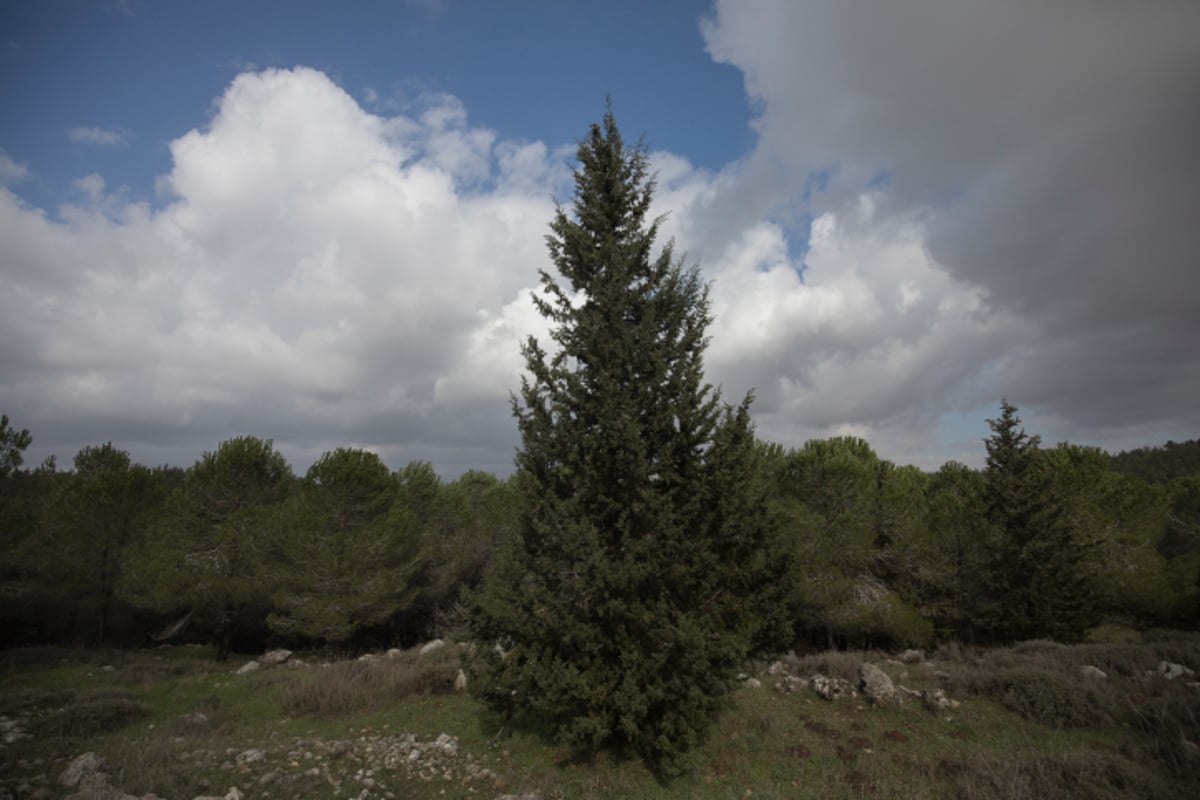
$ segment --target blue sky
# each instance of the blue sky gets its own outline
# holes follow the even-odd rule
[[[1194,76],[1200,73],[1200,5],[1158,0],[1135,4],[1045,3],[965,4],[955,0],[897,0],[878,8],[831,0],[705,0],[701,2],[70,2],[49,0],[0,6],[0,410],[34,434],[29,461],[110,440],[143,462],[188,464],[227,437],[245,433],[273,438],[300,472],[325,450],[350,444],[375,449],[393,466],[426,458],[448,477],[472,467],[508,473],[517,438],[507,401],[521,374],[520,338],[547,334],[531,303],[554,197],[569,198],[573,146],[611,97],[625,137],[645,136],[658,177],[655,212],[669,213],[663,231],[711,283],[715,319],[706,367],[730,399],[753,389],[759,436],[794,447],[815,436],[862,435],[885,457],[931,469],[950,459],[981,464],[986,422],[1006,396],[1042,439],[1123,448],[1195,437],[1200,429],[1200,285],[1196,273],[1200,121],[1194,111]]]
[[[40,179],[22,190],[30,201],[57,204],[80,174],[99,170],[112,185],[127,185],[136,196],[153,199],[154,178],[170,169],[169,141],[203,122],[212,101],[237,74],[248,69],[304,65],[321,70],[368,107],[406,106],[432,91],[459,97],[470,114],[503,138],[569,142],[575,140],[611,94],[632,137],[644,132],[651,146],[684,154],[698,166],[715,170],[749,152],[754,139],[740,71],[713,61],[705,52],[697,19],[710,11],[707,3],[679,0],[650,4],[629,0],[599,4],[550,2],[292,2],[47,2],[6,3],[2,103],[8,113],[3,144],[11,157],[30,166]],[[69,130],[94,127],[121,136],[120,145],[106,147],[71,141]]]

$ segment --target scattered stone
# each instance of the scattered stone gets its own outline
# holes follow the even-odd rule
[[[440,649],[446,645],[443,639],[434,639],[421,647],[419,651],[419,655],[424,656],[432,653]]]
[[[775,685],[775,689],[784,694],[792,694],[797,692],[805,686],[805,682],[799,678],[789,675],[784,675]]]
[[[77,787],[84,779],[102,771],[105,765],[104,759],[93,752],[87,752],[73,759],[60,775],[59,782],[62,786],[69,788]]]
[[[385,656],[390,659],[395,659],[401,657],[403,653],[402,649],[396,648],[392,648],[386,651]]]
[[[833,701],[845,698],[852,698],[857,697],[857,693],[847,680],[816,674],[811,677],[809,683],[813,691],[823,699]]]
[[[468,686],[468,680],[464,671],[460,668],[456,674],[453,686],[455,692],[465,691]]]
[[[31,735],[27,733],[20,720],[11,718],[0,714],[0,739],[5,745],[13,744],[22,739],[31,738]]]
[[[924,660],[924,654],[922,650],[916,649],[908,649],[899,654],[899,660],[905,664],[911,664],[920,662]]]
[[[947,697],[943,689],[927,690],[922,693],[922,699],[927,708],[933,711],[942,711],[959,707],[962,704],[958,701]]]
[[[762,683],[759,679],[752,677],[748,677],[742,682],[744,687],[754,689],[758,689],[762,687]]]
[[[1166,661],[1162,661],[1159,666],[1158,670],[1160,674],[1168,680],[1173,680],[1179,677],[1190,677],[1195,674],[1194,671],[1183,665]]]
[[[368,654],[364,654],[357,659],[358,662],[367,663],[372,663],[378,660],[379,656],[371,653],[366,653]]]
[[[258,660],[252,660],[236,670],[234,674],[243,675],[259,670],[261,665]]]
[[[1104,671],[1093,665],[1084,665],[1080,667],[1080,672],[1083,677],[1091,679],[1107,679],[1107,675]]]
[[[891,679],[884,671],[874,664],[865,663],[860,666],[860,684],[864,695],[876,705],[887,706],[896,704],[898,700],[894,684]]]
[[[292,657],[292,651],[285,649],[275,649],[265,653],[260,660],[262,666],[267,667],[280,665],[285,663]]]
[[[236,755],[235,762],[238,766],[244,766],[266,760],[266,756],[265,752],[259,749],[248,749]]]
[[[952,675],[948,672],[943,670],[933,670],[933,676],[944,680],[949,679]]]
[[[788,668],[786,664],[781,660],[773,663],[768,667],[767,673],[772,676],[775,676],[787,674]]]

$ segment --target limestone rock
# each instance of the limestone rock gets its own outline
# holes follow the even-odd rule
[[[918,663],[924,660],[924,652],[918,649],[909,649],[902,652],[898,658],[901,663],[908,664]]]
[[[932,691],[928,690],[922,693],[922,699],[927,708],[933,711],[941,711],[958,707],[962,704],[958,701],[947,697],[943,689],[937,689]]]
[[[261,665],[259,661],[255,660],[251,660],[234,672],[238,675],[244,675],[259,670]]]
[[[440,649],[446,645],[443,639],[434,639],[421,647],[418,653],[422,656],[430,654]]]
[[[852,698],[857,697],[857,693],[848,681],[819,674],[811,676],[809,683],[813,691],[823,699],[832,701],[844,698]]]
[[[885,706],[897,704],[898,700],[895,687],[891,679],[884,671],[874,664],[865,663],[860,666],[860,683],[863,694],[875,704]]]
[[[464,670],[459,669],[456,674],[453,687],[456,692],[465,691],[468,685],[468,680]]]
[[[79,786],[84,779],[101,772],[105,765],[104,759],[93,752],[87,752],[72,760],[60,775],[59,782],[63,787],[72,788]]]
[[[1093,665],[1084,665],[1080,667],[1080,672],[1083,677],[1093,679],[1107,679],[1107,675],[1104,671]]]
[[[1194,671],[1183,665],[1176,663],[1164,661],[1160,662],[1158,670],[1160,674],[1168,680],[1173,680],[1179,677],[1190,677],[1194,675]]]
[[[277,649],[266,652],[261,658],[260,661],[261,666],[266,667],[279,665],[287,662],[292,657],[292,651],[285,649]]]
[[[797,692],[804,687],[805,682],[795,676],[785,675],[775,684],[775,689],[784,694],[792,694]]]

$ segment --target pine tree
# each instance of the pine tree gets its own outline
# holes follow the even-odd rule
[[[725,408],[704,377],[702,360],[710,316],[708,290],[696,268],[682,269],[668,244],[652,257],[659,220],[647,221],[654,186],[643,147],[625,147],[610,110],[579,145],[573,214],[559,207],[546,241],[561,280],[541,272],[544,295],[534,301],[553,326],[554,352],[546,352],[532,336],[522,348],[529,372],[513,405],[522,438],[515,478],[524,504],[517,534],[470,608],[474,635],[500,648],[481,648],[473,669],[472,690],[510,718],[544,726],[561,741],[584,751],[606,746],[632,749],[663,775],[679,770],[683,753],[700,740],[720,702],[716,688],[733,677],[751,648],[779,629],[764,596],[779,587],[788,562],[773,548],[778,529],[766,512],[766,484],[745,401],[738,409]]]
[[[988,512],[997,534],[987,578],[989,586],[992,628],[1003,639],[1017,639],[1043,636],[1078,640],[1094,615],[1082,561],[1084,551],[1063,518],[1061,498],[1053,491],[1052,477],[1039,448],[1040,438],[1025,433],[1015,407],[1003,399],[1001,418],[987,421],[994,434],[984,442],[988,451],[984,475]]]

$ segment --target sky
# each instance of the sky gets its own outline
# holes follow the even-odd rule
[[[713,319],[706,374],[732,403],[752,389],[758,436],[791,448],[824,436],[863,436],[883,458],[932,470],[950,459],[978,467],[1002,397],[1017,405],[1029,433],[1115,451],[1200,436],[1200,4],[1186,0],[891,0],[693,0],[577,2],[430,0],[407,2],[22,0],[0,4],[0,409],[34,437],[27,465],[53,454],[66,467],[80,447],[111,441],[142,463],[186,466],[234,435],[270,437],[300,475],[323,452],[347,445],[375,450],[394,468],[426,459],[447,479],[473,468],[508,475],[519,440],[509,401],[524,371],[519,342],[549,334],[531,301],[539,269],[552,269],[544,242],[556,200],[569,204],[575,145],[611,101],[625,139],[645,142],[657,177],[654,212],[667,215],[661,233],[710,282]]]

